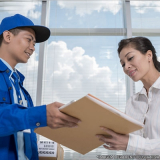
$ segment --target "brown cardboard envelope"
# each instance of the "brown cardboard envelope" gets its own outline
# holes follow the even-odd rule
[[[96,136],[94,135],[99,134],[107,134],[99,128],[101,127],[99,126],[104,126],[116,132],[123,134],[127,134],[140,129],[143,128],[143,124],[133,119],[127,115],[113,107],[95,97],[90,94],[88,94],[82,98],[77,101],[70,104],[65,107],[61,107],[63,108],[59,110],[64,113],[72,116],[77,118],[81,120],[81,122],[77,128],[68,128],[52,129],[48,127],[44,127],[35,129],[35,132],[56,142],[61,144],[82,154],[85,154],[103,144],[103,142],[100,142]]]

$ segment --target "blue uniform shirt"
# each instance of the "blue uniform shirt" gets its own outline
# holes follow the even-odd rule
[[[20,78],[20,87],[25,99],[27,100],[28,108],[25,107],[21,105],[17,104],[14,103],[14,98],[13,87],[9,78],[12,72],[10,67],[6,65],[0,59],[0,151],[1,159],[8,160],[18,160],[18,151],[17,136],[17,132],[27,129],[31,129],[31,135],[30,133],[32,152],[32,158],[29,160],[38,160],[37,142],[36,135],[33,131],[37,126],[36,124],[41,125],[37,127],[43,127],[47,125],[46,122],[46,105],[41,106],[37,107],[33,107],[33,103],[31,98],[28,92],[24,89],[23,85],[24,77],[21,73],[17,71]]]
[[[28,159],[25,154],[24,149],[24,140],[23,131],[19,131],[18,133],[17,131],[17,137],[18,153],[18,160],[28,160]],[[12,87],[13,89],[14,103],[17,103],[18,105],[18,100],[16,90],[13,84],[14,84],[14,79],[11,77],[13,72],[16,72],[18,74],[15,69],[14,71],[11,66],[4,60],[0,58],[0,59],[11,71],[11,73],[9,77],[10,81],[12,81],[11,84],[13,81]],[[21,90],[20,91],[23,103],[23,106],[27,107],[27,104],[23,94]]]

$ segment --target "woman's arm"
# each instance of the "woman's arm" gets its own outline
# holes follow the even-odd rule
[[[132,153],[134,153],[138,155],[160,155],[160,139],[153,139],[145,138],[139,135],[131,134],[129,134],[129,139],[126,151]]]
[[[127,148],[128,141],[129,137],[129,135],[125,135],[119,134],[111,130],[104,127],[102,127],[100,128],[108,134],[107,136],[105,135],[96,135],[99,139],[101,141],[105,143],[107,145],[103,145],[104,147],[105,148],[109,150],[126,150]]]
[[[160,139],[151,139],[145,138],[139,135],[129,134],[130,135],[125,135],[117,133],[111,130],[104,127],[100,127],[110,136],[100,135],[96,135],[99,139],[101,141],[105,143],[104,148],[108,149],[109,150],[122,150],[139,155],[160,155]]]

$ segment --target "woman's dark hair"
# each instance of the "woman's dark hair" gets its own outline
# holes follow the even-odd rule
[[[148,50],[151,50],[152,52],[153,58],[153,62],[156,69],[160,72],[160,63],[157,59],[156,51],[154,47],[149,39],[145,37],[135,37],[133,38],[123,39],[119,42],[118,47],[118,54],[120,54],[121,50],[126,47],[130,47],[129,46],[134,48],[135,49],[139,51],[143,54],[145,55]]]

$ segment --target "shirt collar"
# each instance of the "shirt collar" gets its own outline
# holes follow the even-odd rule
[[[14,71],[17,73],[20,79],[20,83],[24,83],[23,82],[25,78],[23,74],[22,74],[16,69],[13,70],[11,66],[4,60],[1,58],[0,59],[0,71],[6,71],[8,68],[11,72],[10,77]]]
[[[23,74],[21,73],[16,69],[16,73],[18,73],[20,80],[21,85],[22,84],[25,78]]]
[[[139,94],[143,94],[146,95],[146,89],[144,87],[143,85],[143,87],[139,93]]]
[[[160,89],[160,75],[159,77],[154,83],[152,86],[154,88]]]
[[[2,62],[5,60],[2,61],[1,57],[0,59],[0,71],[3,71],[7,70],[7,65],[6,65]]]
[[[1,58],[0,59],[12,72],[14,71],[10,65],[4,60]]]
[[[160,89],[160,77],[158,77],[158,78],[153,84],[150,88],[150,90],[153,88]],[[139,93],[139,94],[143,94],[146,95],[146,89],[143,87]]]

